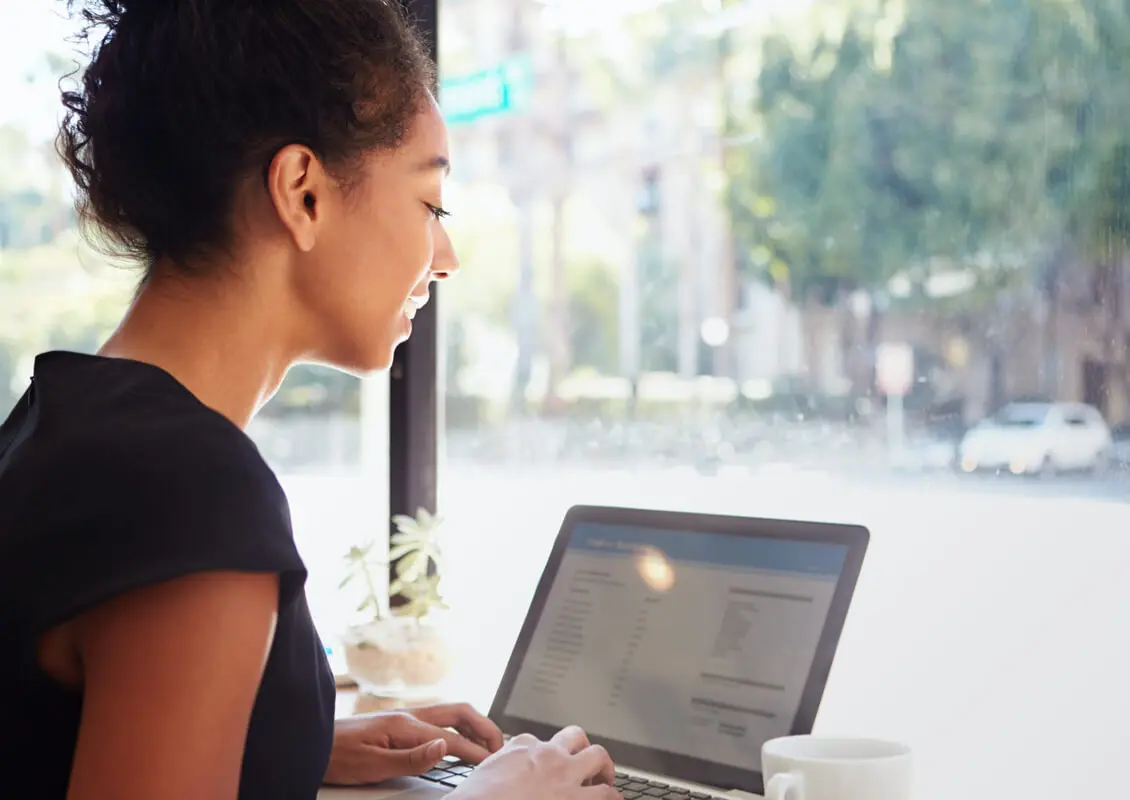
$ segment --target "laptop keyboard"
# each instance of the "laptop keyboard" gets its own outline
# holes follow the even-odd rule
[[[449,787],[455,787],[461,784],[468,774],[473,771],[474,766],[449,756],[439,763],[433,769],[421,776],[423,779]]]
[[[713,800],[711,795],[698,792],[692,792],[657,781],[647,780],[617,772],[614,785],[625,800]],[[426,780],[445,786],[453,788],[460,785],[473,770],[474,766],[449,756],[433,769],[422,776]]]
[[[705,793],[691,792],[681,788],[673,787],[659,781],[645,780],[617,772],[614,785],[625,800],[639,800],[645,798],[649,800],[656,798],[663,800],[710,800],[711,796]]]

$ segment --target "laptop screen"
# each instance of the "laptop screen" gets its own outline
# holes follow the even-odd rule
[[[555,726],[578,724],[593,736],[736,768],[759,771],[761,745],[769,739],[790,734],[848,553],[847,544],[681,531],[579,521],[573,530],[503,709],[507,716]]]

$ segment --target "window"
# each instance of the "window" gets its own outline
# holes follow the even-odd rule
[[[35,354],[53,348],[93,353],[116,325],[131,296],[138,273],[113,264],[85,244],[77,231],[71,182],[54,150],[54,137],[61,110],[58,80],[75,69],[75,49],[68,41],[77,24],[66,20],[64,2],[0,4],[0,148],[0,418],[5,417],[27,386]],[[343,555],[353,543],[387,536],[388,430],[386,375],[362,382],[327,370],[303,367],[293,370],[276,397],[253,424],[249,432],[277,472],[290,498],[296,537],[309,569],[308,596],[314,618],[329,641],[344,627],[347,610],[337,589],[344,567]]]
[[[276,396],[255,418],[248,431],[278,476],[288,497],[296,541],[308,570],[306,592],[313,619],[332,653],[331,660],[337,669],[345,668],[335,643],[350,621],[354,606],[338,588],[345,571],[345,556],[351,547],[372,541],[383,542],[389,531],[388,483],[388,376],[382,375],[361,380],[323,368],[297,367],[290,372]]]
[[[97,346],[124,305],[130,289],[128,281],[80,243],[77,235],[69,180],[52,147],[60,105],[55,83],[73,68],[64,40],[71,28],[48,3],[33,10],[6,4],[0,12],[0,95],[4,100],[0,115],[0,352],[0,415],[5,416],[26,388],[34,354],[54,348],[89,351]]]
[[[440,0],[441,101],[449,120],[455,167],[445,203],[464,270],[441,294],[443,427],[439,506],[449,522],[447,592],[457,612],[491,632],[466,662],[479,701],[489,700],[563,512],[583,502],[862,522],[874,537],[816,728],[905,739],[917,748],[920,798],[1051,796],[1059,785],[1107,795],[1122,781],[1114,755],[1130,748],[1122,718],[1130,703],[1130,641],[1118,614],[1130,606],[1130,523],[1123,437],[1047,435],[1043,423],[1054,403],[1086,403],[1113,429],[1130,422],[1130,365],[1126,360],[1130,178],[1125,51],[1130,16],[1098,0],[880,3],[720,0]]]

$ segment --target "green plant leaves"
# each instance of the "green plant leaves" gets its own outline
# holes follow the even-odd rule
[[[394,615],[410,617],[420,620],[434,610],[447,609],[439,590],[440,578],[438,574],[441,556],[437,540],[437,533],[444,520],[420,507],[415,517],[399,514],[392,517],[396,530],[390,537],[389,558],[387,562],[374,559],[376,540],[350,547],[344,558],[350,569],[338,586],[341,590],[359,579],[363,581],[366,594],[357,609],[359,613],[371,612],[374,619],[381,619],[384,597],[378,594],[378,584],[371,569],[375,567],[387,568],[389,563],[393,564],[393,579],[388,589],[388,597],[402,597],[407,602],[391,610]],[[430,569],[434,563],[436,570]]]
[[[359,612],[371,611],[376,619],[380,617],[380,609],[379,600],[375,595],[371,594],[366,596],[356,610]]]
[[[360,613],[368,612],[372,614],[373,619],[381,619],[382,599],[378,594],[378,583],[374,578],[373,568],[387,569],[387,563],[376,559],[372,556],[377,543],[375,539],[364,544],[351,546],[344,557],[348,567],[347,575],[339,582],[338,590],[342,590],[358,579],[362,581],[365,589],[365,596],[356,610]]]
[[[422,572],[426,572],[428,561],[428,557],[426,553],[417,550],[413,550],[406,553],[395,563],[395,571],[398,578],[405,582],[412,582],[417,580]]]
[[[410,584],[404,584],[399,592],[408,602],[396,609],[396,613],[401,616],[412,617],[419,621],[433,611],[449,609],[439,593],[439,575],[432,575],[423,577]]]
[[[389,595],[403,597],[406,602],[393,610],[393,614],[421,619],[433,610],[446,608],[438,589],[440,577],[429,568],[434,564],[438,573],[441,560],[441,555],[437,540],[437,533],[442,524],[442,518],[429,512],[423,508],[418,508],[415,517],[404,515],[395,515],[392,520],[397,529],[390,538],[391,547],[389,556],[394,565],[394,579],[389,588]]]

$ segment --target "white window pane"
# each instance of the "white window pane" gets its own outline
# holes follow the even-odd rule
[[[467,655],[468,689],[489,700],[565,509],[579,502],[863,522],[874,537],[816,729],[906,739],[918,750],[921,798],[1048,795],[1048,787],[1081,781],[1095,794],[1120,785],[1114,754],[1130,746],[1121,721],[1130,704],[1128,636],[1104,612],[1130,606],[1127,483],[1130,362],[1126,361],[1130,179],[1123,52],[1094,30],[1130,31],[1130,19],[1099,4],[910,2],[888,16],[860,4],[680,0],[599,3],[445,0],[441,5],[441,102],[448,116],[455,167],[445,202],[463,273],[444,290],[446,424],[440,506],[450,525],[445,587],[459,615],[490,629],[489,642]],[[1102,425],[1046,426],[1077,402],[1092,406]]]

